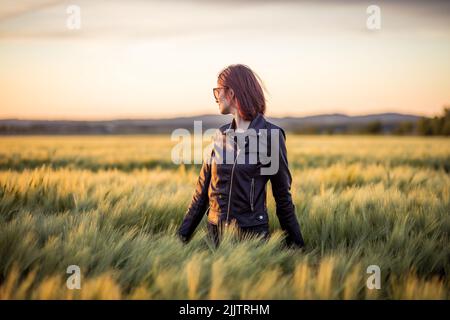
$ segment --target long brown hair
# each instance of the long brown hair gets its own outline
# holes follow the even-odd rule
[[[250,121],[256,117],[258,113],[264,114],[266,109],[266,101],[263,90],[264,85],[260,77],[247,66],[240,64],[234,64],[227,67],[220,72],[218,76],[218,81],[221,86],[227,87],[233,89],[237,101],[238,111],[241,117],[245,120]]]

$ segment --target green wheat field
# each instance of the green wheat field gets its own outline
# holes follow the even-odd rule
[[[450,138],[365,136],[306,136],[287,134],[289,164],[293,178],[292,193],[306,245],[304,252],[284,248],[270,185],[267,189],[272,237],[266,244],[254,238],[239,242],[231,230],[216,251],[206,236],[205,218],[199,226],[191,242],[185,246],[174,236],[192,197],[200,166],[172,164],[171,149],[174,144],[169,135],[141,136],[32,136],[0,138],[0,299],[449,299],[450,245]],[[81,272],[81,289],[69,290],[66,285],[68,265],[79,265]],[[371,274],[366,272],[369,265],[378,265],[381,271],[381,289],[369,289],[366,284]]]

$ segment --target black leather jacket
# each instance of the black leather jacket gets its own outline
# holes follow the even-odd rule
[[[286,244],[302,247],[304,243],[300,229],[290,191],[292,179],[288,166],[286,143],[286,136],[283,129],[267,121],[262,114],[258,114],[251,122],[243,142],[237,138],[238,133],[234,133],[235,121],[221,127],[217,133],[213,149],[209,158],[204,160],[192,199],[177,234],[184,242],[188,241],[206,213],[211,224],[228,223],[234,220],[239,227],[245,227],[268,224],[268,213],[266,203],[266,183],[271,180],[272,190],[276,203],[276,213],[282,228],[286,234]],[[271,156],[273,149],[278,157],[278,171],[262,174],[261,168],[269,168],[273,161],[268,162],[261,155],[260,141],[266,141],[265,155]],[[250,154],[255,151],[250,145],[249,140],[258,141],[256,160],[250,161]],[[233,156],[232,160],[227,160],[227,156]],[[232,154],[225,153],[230,151],[230,140]],[[279,143],[271,143],[277,139]],[[242,155],[238,162],[238,155]]]

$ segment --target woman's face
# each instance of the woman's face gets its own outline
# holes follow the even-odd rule
[[[232,101],[232,96],[233,92],[231,88],[225,89],[218,81],[217,86],[217,87],[222,89],[218,89],[218,93],[217,102],[219,106],[219,110],[221,114],[228,114],[232,113],[233,104]]]

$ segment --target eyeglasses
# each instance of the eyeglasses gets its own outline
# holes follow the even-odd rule
[[[221,87],[213,88],[213,93],[214,97],[216,100],[217,102],[219,95],[219,90],[222,89],[228,89],[228,87],[226,86]]]

